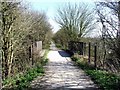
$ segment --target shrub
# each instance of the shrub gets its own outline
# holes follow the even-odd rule
[[[8,90],[6,89],[5,88],[7,88],[10,90],[10,88],[13,88],[11,90],[24,90],[24,89],[29,87],[27,86],[29,86],[31,81],[38,76],[42,76],[44,74],[44,70],[43,66],[48,62],[48,60],[46,56],[47,56],[48,51],[46,52],[45,53],[45,54],[43,58],[42,58],[40,62],[39,62],[34,66],[26,72],[23,74],[18,74],[14,77],[8,78],[3,81],[4,88],[5,87],[4,89],[3,87],[3,90]]]
[[[71,59],[76,62],[77,65],[81,68],[91,77],[94,82],[100,86],[100,88],[102,88],[104,90],[120,90],[120,77],[114,74],[104,71],[100,70],[96,70],[95,68],[88,65],[89,64],[84,63],[79,59],[75,57],[72,57]]]

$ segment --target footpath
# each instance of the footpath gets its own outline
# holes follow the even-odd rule
[[[31,86],[33,89],[40,90],[98,90],[97,87],[96,83],[95,85],[94,83],[90,78],[90,77],[85,74],[83,70],[74,65],[74,62],[71,61],[70,56],[69,54],[64,51],[60,50],[50,50],[50,52],[48,54],[48,59],[49,59],[48,63],[45,67],[45,75],[42,77],[38,77],[31,82]]]

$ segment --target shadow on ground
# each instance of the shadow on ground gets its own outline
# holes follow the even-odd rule
[[[31,88],[25,90],[100,90],[100,89],[92,87],[82,88],[70,88],[69,86],[67,87],[59,87],[52,89],[39,88]]]
[[[78,87],[73,88],[72,86],[63,86],[61,87],[54,88],[50,89],[49,87],[49,89],[45,87],[37,88],[31,88],[19,89],[10,88],[12,89],[5,88],[1,90],[102,90],[94,87],[82,87],[78,88],[80,87],[76,88]]]
[[[61,50],[57,52],[63,57],[71,57],[72,55],[69,51],[65,51]]]

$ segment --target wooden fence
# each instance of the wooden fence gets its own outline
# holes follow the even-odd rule
[[[85,51],[84,48],[85,50],[86,43],[74,41],[70,41],[68,44],[68,46],[69,50],[70,50],[75,53],[77,52],[78,53],[81,55],[84,55]]]
[[[109,53],[109,49],[106,50],[108,51],[104,51],[104,45],[100,42],[94,43],[96,42],[91,42],[87,43],[83,42],[78,42],[72,41],[68,43],[69,51],[70,49],[73,53],[77,53],[75,52],[79,53],[80,56],[81,54],[84,59],[85,57],[85,61],[89,64],[92,65],[96,68],[104,69],[105,70],[114,72],[118,72],[119,68],[119,63],[118,66],[116,61],[115,63],[115,59],[114,61],[112,57],[111,59],[111,55]]]
[[[42,51],[42,41],[36,41],[36,42],[32,44],[29,48],[29,59],[32,60],[32,66],[34,64],[34,60],[39,57],[40,57],[40,55]]]

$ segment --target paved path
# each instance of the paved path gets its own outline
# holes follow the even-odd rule
[[[91,80],[84,72],[84,71],[75,66],[74,65],[70,58],[70,57],[71,56],[64,51],[61,50],[57,51],[59,50],[54,51],[56,50],[51,50],[48,54],[49,61],[47,65],[45,67],[46,71],[45,76],[36,78],[31,84],[31,87],[36,88],[36,90],[99,90],[95,88],[97,87],[96,86]]]

